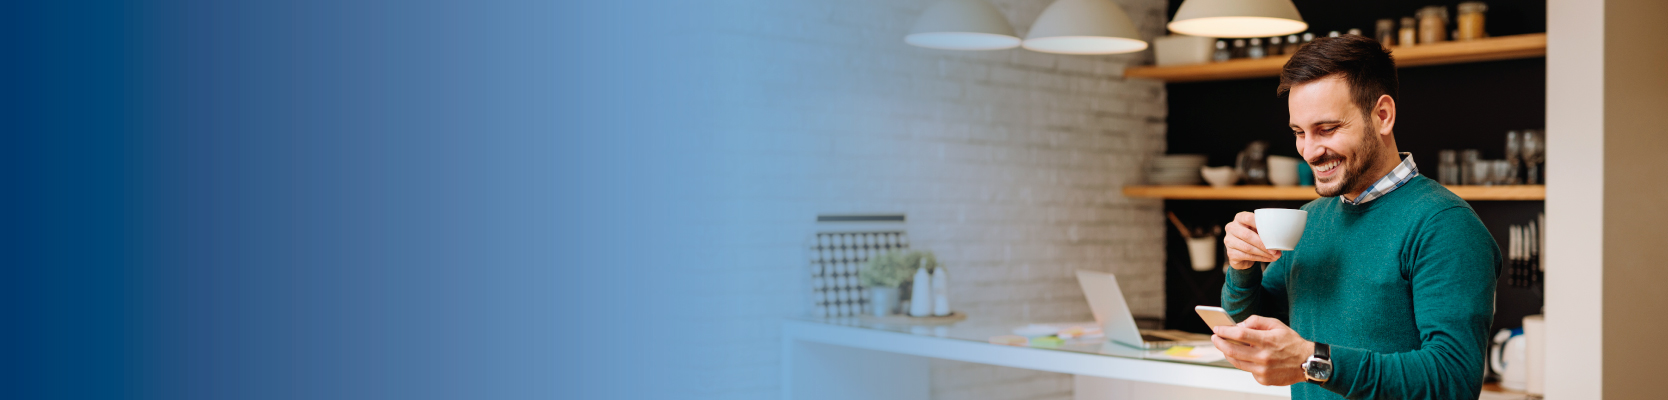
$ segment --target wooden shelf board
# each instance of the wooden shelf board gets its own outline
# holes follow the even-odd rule
[[[1466,41],[1457,41],[1426,45],[1393,48],[1392,52],[1398,67],[1410,67],[1540,57],[1546,56],[1546,33],[1535,33]],[[1277,76],[1290,56],[1284,55],[1258,59],[1245,59],[1214,63],[1171,66],[1152,66],[1128,68],[1125,72],[1125,78],[1147,78],[1163,80],[1169,82],[1188,82],[1222,80]]]
[[[1125,186],[1122,191],[1126,197],[1157,198],[1181,200],[1311,200],[1319,197],[1311,186],[1285,187],[1263,186],[1237,186],[1219,189],[1208,186]],[[1467,201],[1538,200],[1545,200],[1545,185],[1511,185],[1509,186],[1449,186],[1448,189]]]

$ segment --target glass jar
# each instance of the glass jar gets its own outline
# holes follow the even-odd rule
[[[1284,54],[1282,42],[1282,38],[1279,36],[1275,36],[1268,39],[1267,51],[1267,55],[1279,55]]]
[[[1232,43],[1232,58],[1245,58],[1249,56],[1248,50],[1246,46],[1247,44],[1246,39],[1235,39]]]
[[[1249,41],[1249,46],[1247,52],[1247,58],[1258,59],[1266,57],[1267,53],[1260,38],[1251,38]]]
[[[1479,151],[1475,149],[1466,149],[1461,154],[1460,164],[1461,166],[1461,177],[1463,185],[1479,185],[1483,183],[1480,180],[1476,179],[1477,171],[1480,167],[1481,160]]]
[[[1227,42],[1224,40],[1217,40],[1215,43],[1215,48],[1212,59],[1216,62],[1228,61],[1233,57],[1227,47]]]
[[[1388,48],[1394,46],[1397,33],[1396,30],[1396,21],[1387,18],[1376,20],[1375,39],[1380,42],[1383,47]]]
[[[1419,20],[1419,44],[1428,44],[1442,42],[1447,40],[1447,25],[1449,17],[1447,9],[1443,6],[1427,6],[1419,10],[1416,14]]]
[[[1467,1],[1459,4],[1457,8],[1457,31],[1454,40],[1469,40],[1486,38],[1485,25],[1485,13],[1487,9],[1487,4],[1479,1]]]
[[[1417,44],[1417,19],[1413,17],[1402,17],[1400,25],[1397,46],[1409,47]]]
[[[1236,159],[1236,170],[1242,178],[1242,182],[1247,185],[1270,185],[1266,156],[1267,142],[1259,141],[1250,142],[1246,149],[1239,153]]]
[[[1438,170],[1439,182],[1443,185],[1450,186],[1462,184],[1460,178],[1461,173],[1455,150],[1440,150],[1439,155],[1440,162]]]
[[[1510,164],[1509,181],[1507,184],[1518,184],[1517,177],[1520,175],[1517,167],[1521,157],[1521,136],[1518,131],[1508,131],[1506,138],[1506,149],[1505,151],[1506,157],[1505,161]]]
[[[1299,41],[1300,40],[1299,35],[1293,34],[1286,37],[1286,42],[1282,51],[1285,54],[1295,54],[1301,44]]]

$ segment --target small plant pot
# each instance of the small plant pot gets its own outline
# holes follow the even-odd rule
[[[875,316],[882,317],[894,315],[898,309],[900,294],[900,289],[895,287],[868,287],[870,314]]]

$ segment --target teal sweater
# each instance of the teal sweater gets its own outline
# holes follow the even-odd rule
[[[1291,387],[1294,399],[1358,398],[1407,399],[1445,399],[1478,398],[1481,388],[1497,278],[1501,265],[1499,247],[1468,204],[1434,181],[1419,175],[1387,195],[1360,205],[1347,205],[1337,198],[1320,198],[1303,206],[1309,217],[1300,244],[1263,270],[1228,270],[1222,305],[1237,321],[1256,315],[1281,318],[1305,339],[1330,345],[1335,377],[1323,384],[1300,383]]]

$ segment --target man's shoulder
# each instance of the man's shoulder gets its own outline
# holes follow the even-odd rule
[[[1389,194],[1393,196],[1393,201],[1400,203],[1400,207],[1405,212],[1419,213],[1424,214],[1435,213],[1454,208],[1472,209],[1469,203],[1444,186],[1432,179],[1421,175],[1415,177],[1396,190]]]

